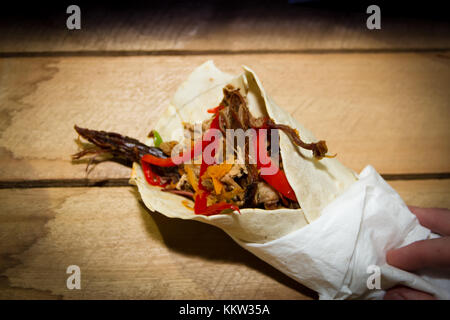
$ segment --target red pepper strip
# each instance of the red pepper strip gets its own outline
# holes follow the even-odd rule
[[[150,154],[145,154],[141,159],[141,163],[151,164],[154,165],[162,167],[169,167],[177,165],[174,163],[172,158],[161,158],[154,156]]]
[[[146,162],[146,163],[155,165],[161,167],[169,167],[176,166],[187,161],[192,159],[199,155],[201,150],[202,150],[201,145],[202,147],[202,141],[198,141],[190,151],[190,153],[184,153],[184,152],[179,155],[180,159],[180,160],[176,161],[172,158],[171,157],[167,158],[161,158],[154,156],[150,154],[146,154],[141,158],[142,162]]]
[[[203,152],[207,145],[209,145],[209,142],[205,141],[202,138],[202,163],[201,163],[199,176],[198,187],[199,191],[197,193],[195,197],[195,201],[194,210],[195,214],[201,214],[206,211],[207,205],[207,197],[209,193],[204,187],[202,183],[202,177],[203,175],[206,171],[208,166],[205,160],[204,159],[204,154]],[[215,123],[215,119],[219,117],[215,117],[212,122],[210,128],[212,128]]]
[[[275,189],[279,192],[285,197],[290,199],[294,201],[298,201],[297,200],[295,193],[289,183],[284,172],[284,171],[278,169],[278,171],[273,175],[261,175],[262,179],[263,179]]]
[[[294,201],[297,201],[297,199],[294,191],[290,185],[286,177],[285,173],[276,166],[276,172],[271,175],[265,174],[264,176],[261,172],[261,178],[265,180],[269,184],[276,190],[281,193],[284,197],[288,198]],[[268,156],[267,151],[265,140],[266,139],[260,138],[259,130],[256,141],[257,163],[257,167],[258,169],[271,167],[273,164],[270,159],[272,159]],[[260,156],[260,152],[264,154],[264,163],[262,163]]]
[[[218,105],[218,106],[207,110],[208,113],[212,113],[217,115],[219,111],[225,107],[226,106],[221,105]]]
[[[238,206],[224,202],[220,202],[207,207],[206,208],[201,214],[206,215],[204,216],[209,216],[213,215],[218,214],[227,209],[233,209],[231,210],[240,212]]]
[[[199,190],[196,195],[195,200],[194,210],[195,214],[200,214],[204,215],[209,216],[221,213],[224,210],[229,209],[240,212],[238,206],[224,202],[217,203],[207,207],[207,198],[210,193],[206,190],[202,184],[202,175],[206,172],[208,165],[203,157],[204,153],[203,152],[206,147],[211,143],[218,143],[218,141],[211,142],[205,141],[202,145],[202,163],[200,169],[200,173],[198,185]],[[219,116],[218,112],[224,107],[219,105],[215,110],[215,115],[212,122],[211,121],[210,129],[219,129]],[[207,131],[206,136],[208,136],[210,131]],[[214,154],[211,155],[214,156]]]
[[[147,182],[151,185],[164,187],[168,184],[166,183],[162,183],[161,180],[160,176],[159,176],[152,171],[150,166],[149,164],[142,161],[141,160],[141,164],[143,171],[145,177]]]

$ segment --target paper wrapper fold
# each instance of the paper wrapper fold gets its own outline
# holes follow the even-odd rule
[[[388,250],[407,245],[413,242],[437,236],[421,225],[400,197],[371,166],[367,166],[361,173],[358,180],[344,193],[323,209],[321,216],[311,224],[280,238],[263,244],[249,243],[234,239],[241,246],[284,273],[306,286],[318,292],[320,299],[382,299],[386,289],[398,284],[433,294],[440,299],[450,299],[450,281],[444,272],[425,273],[417,275],[392,267],[386,263],[385,256]],[[367,281],[373,273],[369,266],[379,267],[381,278],[381,289],[368,289]]]

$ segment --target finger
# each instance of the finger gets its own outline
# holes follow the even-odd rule
[[[450,237],[444,237],[435,239],[418,241],[401,248],[388,251],[386,255],[387,263],[398,268],[408,271],[413,271],[429,267],[447,268],[450,267]]]
[[[446,209],[433,208],[429,208],[409,207],[410,210],[415,214],[418,219],[420,224],[434,232],[444,236],[450,235],[450,210]]]
[[[420,291],[415,290],[405,287],[396,287],[387,291],[383,299],[386,300],[435,300],[437,299],[433,296],[427,293]]]

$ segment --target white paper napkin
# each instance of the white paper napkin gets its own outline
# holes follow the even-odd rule
[[[367,166],[361,173],[358,180],[344,193],[326,207],[319,218],[310,224],[283,237],[264,244],[246,243],[234,238],[241,246],[284,273],[306,286],[318,292],[320,299],[379,299],[384,296],[385,290],[397,284],[403,284],[409,287],[431,293],[440,299],[450,299],[450,282],[449,275],[434,271],[418,275],[395,268],[386,263],[385,257],[388,250],[404,246],[413,242],[436,236],[427,229],[422,227],[395,190],[388,185],[372,166]],[[369,289],[367,283],[370,276],[375,274],[380,271],[381,289]]]

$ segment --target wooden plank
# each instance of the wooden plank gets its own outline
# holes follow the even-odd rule
[[[2,205],[0,216],[0,272],[2,276],[0,284],[0,299],[12,298],[125,299],[307,299],[313,297],[313,293],[244,250],[219,229],[202,223],[167,218],[157,213],[151,213],[141,203],[131,187],[119,188],[55,188],[51,189],[0,190],[0,201]],[[81,270],[81,290],[68,290],[66,286],[66,270],[69,265],[78,265]]]
[[[112,52],[209,51],[229,52],[270,50],[298,51],[311,50],[366,50],[421,49],[450,48],[450,25],[447,18],[429,17],[423,14],[426,8],[416,8],[417,13],[409,12],[413,4],[409,3],[399,8],[387,3],[381,5],[382,13],[382,30],[368,30],[366,26],[366,10],[368,5],[360,4],[346,9],[344,2],[334,6],[305,4],[290,5],[285,1],[260,2],[227,1],[226,5],[220,1],[212,1],[197,3],[176,1],[171,3],[138,5],[132,4],[116,8],[111,4],[99,6],[92,4],[80,4],[81,12],[81,30],[67,30],[66,25],[66,8],[63,4],[42,10],[41,4],[28,8],[29,13],[25,17],[20,13],[28,9],[22,5],[0,20],[0,53],[47,52]],[[439,6],[433,3],[434,15],[438,15]]]
[[[116,188],[78,188],[10,189],[0,190],[0,202],[2,206],[0,213],[0,298],[93,299],[128,298],[139,299],[303,299],[314,298],[314,294],[241,248],[219,229],[196,222],[170,219],[146,209],[132,187]],[[417,180],[389,182],[410,205],[450,208],[450,180]],[[66,268],[70,265],[78,265],[81,269],[81,290],[67,290],[66,285]]]
[[[445,179],[441,180],[424,180],[406,181],[402,180],[396,181],[387,181],[394,189],[398,191],[402,198],[408,205],[429,208],[446,208],[450,209],[450,179]]]
[[[450,83],[450,62],[448,55],[440,54],[270,54],[264,55],[164,56],[147,57],[21,58],[0,58],[0,135],[0,180],[81,179],[86,177],[85,164],[73,164],[69,156],[78,150],[73,125],[118,132],[140,139],[144,138],[180,84],[195,67],[211,58],[225,71],[238,73],[242,64],[248,65],[257,72],[269,93],[277,103],[292,113],[298,120],[315,133],[318,138],[327,140],[331,153],[337,153],[342,162],[357,171],[370,163],[382,174],[435,173],[450,172],[450,128],[447,123],[450,116],[448,83]],[[103,163],[90,173],[89,178],[125,178],[129,176],[129,168],[113,163]]]

